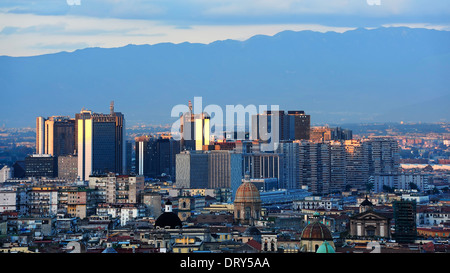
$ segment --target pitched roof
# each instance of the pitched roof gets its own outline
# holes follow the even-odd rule
[[[261,250],[261,244],[255,240],[251,239],[253,240],[249,240],[246,244],[257,250]]]

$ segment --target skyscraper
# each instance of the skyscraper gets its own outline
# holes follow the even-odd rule
[[[330,178],[329,191],[330,193],[335,192],[340,192],[344,191],[347,183],[346,178],[346,157],[345,148],[342,142],[336,141],[330,141],[330,164],[331,168],[330,173]]]
[[[394,138],[390,137],[371,137],[367,140],[366,140],[370,147],[370,174],[398,174],[400,171],[400,162],[399,147],[398,143]]]
[[[197,151],[183,151],[176,155],[176,184],[177,188],[208,188],[208,153],[201,151]]]
[[[283,140],[287,140],[286,134],[285,119],[284,111],[266,111],[262,114],[252,115],[252,140],[259,140],[263,142],[276,143]]]
[[[164,173],[171,176],[172,178],[175,177],[175,155],[180,152],[180,142],[168,136],[160,136],[158,137],[148,136],[135,137],[136,159],[135,158],[136,169],[136,174],[148,177],[157,177]]]
[[[180,116],[180,127],[181,139],[180,146],[181,150],[202,150],[204,145],[209,145],[210,137],[210,118],[208,114],[203,112],[204,113],[193,114],[191,101],[189,101],[189,111]]]
[[[298,140],[306,140],[310,139],[310,115],[306,115],[304,111],[288,111],[287,117],[288,123],[289,132],[288,137],[289,139]]]
[[[395,227],[395,231],[392,237],[399,243],[414,243],[417,235],[416,210],[416,201],[399,200],[401,201],[394,201],[393,204],[394,217]]]
[[[299,145],[301,144],[297,141],[292,142],[291,141],[287,142],[282,142],[278,145],[277,149],[277,153],[284,154],[283,167],[282,165],[283,184],[278,186],[281,188],[286,189],[297,189],[301,187],[300,180],[300,150]]]
[[[74,154],[75,144],[75,120],[64,116],[53,116],[46,119],[43,117],[37,117],[36,122],[36,154],[48,154],[54,156]]]
[[[340,127],[335,127],[331,132],[331,139],[334,140],[338,141],[339,140],[351,140],[353,136],[352,135],[352,130],[347,129],[343,129]]]
[[[252,153],[246,153],[242,154],[243,159],[242,166],[242,175],[243,177],[248,170],[250,178],[274,178],[278,179],[278,187],[282,186],[284,185],[283,176],[283,161],[284,157],[283,154],[277,153],[271,153],[256,152]]]
[[[369,147],[367,143],[360,140],[345,140],[344,144],[346,152],[346,183],[352,187],[354,187],[360,190],[365,190],[367,184],[369,180]]]
[[[300,188],[307,185],[311,192],[318,194],[327,194],[333,192],[342,191],[345,189],[346,179],[345,150],[343,144],[340,142],[329,141],[325,142],[315,142],[304,140],[280,143],[278,151],[284,155],[283,166],[283,183],[279,187],[288,188]]]
[[[310,115],[306,115],[303,111],[286,111],[288,112],[282,111],[266,111],[262,114],[254,115],[252,117],[252,136],[253,140],[272,141],[276,142],[290,140],[306,140],[310,139]]]
[[[102,114],[94,113],[89,110],[83,110],[75,116],[76,123],[75,129],[77,137],[77,142],[76,149],[78,156],[78,175],[83,180],[87,180],[91,174],[98,173],[105,173],[112,172],[122,174],[126,172],[126,157],[125,134],[125,121],[123,113],[114,112],[114,106],[111,102],[110,114]]]

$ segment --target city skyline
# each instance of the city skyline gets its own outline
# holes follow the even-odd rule
[[[60,0],[24,1],[4,0],[0,5],[0,253],[146,253],[144,260],[170,271],[240,269],[279,270],[308,253],[450,253],[450,58],[450,5],[444,0],[427,3],[423,0],[122,0]]]

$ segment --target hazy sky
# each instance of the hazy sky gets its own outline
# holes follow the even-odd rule
[[[21,0],[0,0],[0,55],[19,56],[26,56],[73,50],[89,47],[117,47],[129,44],[154,44],[164,42],[180,43],[184,41],[206,43],[218,40],[232,39],[243,40],[257,34],[272,35],[284,30],[297,30],[331,31],[341,32],[359,27],[403,26],[432,28],[442,30],[450,30],[450,5],[448,0],[263,0],[41,0],[37,1]]]

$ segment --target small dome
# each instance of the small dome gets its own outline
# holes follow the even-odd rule
[[[261,202],[259,190],[257,188],[253,183],[244,180],[244,181],[239,187],[236,192],[235,201],[236,202]]]
[[[173,212],[172,211],[172,204],[169,199],[165,204],[165,212],[159,216],[155,222],[155,226],[157,227],[164,228],[168,227],[174,229],[172,228],[182,227],[182,223],[179,217]]]
[[[373,203],[369,201],[367,197],[366,198],[360,205],[361,206],[371,206],[372,208],[373,204]]]
[[[180,219],[175,213],[171,212],[165,212],[159,216],[155,222],[155,226],[157,227],[164,228],[168,227],[174,229],[172,228],[182,227],[182,223]]]
[[[312,223],[308,224],[304,229],[302,233],[301,238],[303,240],[333,240],[332,235],[330,231],[327,227],[327,226],[319,222],[316,216],[316,220]]]
[[[335,253],[335,251],[333,247],[326,241],[325,240],[317,250],[316,253]]]

